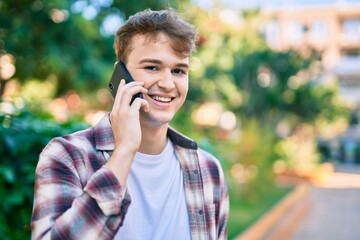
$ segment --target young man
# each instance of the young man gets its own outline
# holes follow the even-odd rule
[[[195,47],[196,32],[193,27],[179,17],[174,10],[160,11],[145,10],[133,16],[118,30],[114,44],[118,60],[124,62],[135,81],[125,85],[124,79],[120,83],[111,113],[107,115],[94,127],[69,135],[53,139],[45,148],[41,154],[36,171],[34,206],[31,226],[33,239],[203,239],[226,239],[226,230],[228,211],[228,194],[223,172],[219,163],[212,155],[198,148],[196,143],[169,127],[169,122],[184,102],[188,91],[189,58]],[[138,98],[130,105],[132,96],[137,93],[143,93],[143,99]]]

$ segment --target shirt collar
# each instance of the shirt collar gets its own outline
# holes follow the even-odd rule
[[[106,114],[94,128],[94,135],[96,147],[97,150],[112,151],[114,148],[114,138],[109,118],[109,114],[110,113]],[[167,135],[173,143],[174,144],[184,148],[196,150],[198,147],[197,143],[194,141],[178,132],[174,129],[170,127],[169,126]]]

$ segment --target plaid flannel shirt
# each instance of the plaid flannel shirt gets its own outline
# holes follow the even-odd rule
[[[107,114],[96,126],[85,130],[51,140],[41,153],[36,171],[35,190],[33,211],[31,223],[32,233],[32,239],[113,239],[124,219],[128,206],[132,203],[129,195],[120,184],[114,174],[109,170],[102,167],[110,156],[114,147],[114,139],[108,116]],[[175,131],[169,127],[168,136],[172,141],[183,171],[185,192],[190,224],[192,239],[227,239],[226,229],[229,207],[228,194],[223,172],[219,163],[212,155],[198,148],[196,143]]]

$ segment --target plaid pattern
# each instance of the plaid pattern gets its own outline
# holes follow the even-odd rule
[[[110,123],[107,115],[94,127],[69,135],[51,140],[41,153],[36,171],[35,191],[33,211],[31,223],[32,233],[32,239],[113,239],[125,217],[127,209],[131,202],[130,196],[119,183],[114,174],[109,170],[102,167],[110,156],[114,147],[114,141]],[[220,164],[213,156],[197,147],[196,143],[169,128],[168,136],[173,142],[176,154],[183,170],[185,191],[191,230],[192,239],[227,239],[226,229],[229,207],[227,187]]]

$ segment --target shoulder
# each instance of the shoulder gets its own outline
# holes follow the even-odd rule
[[[93,148],[95,144],[93,130],[93,128],[91,127],[84,130],[78,131],[71,134],[53,138],[45,147],[42,152],[42,154],[46,154],[57,155],[61,156],[61,152],[70,152],[82,149]]]
[[[94,146],[94,142],[92,134],[92,128],[87,129],[59,137],[53,138],[45,147],[40,154],[36,169],[36,177],[37,181],[60,181],[60,179],[71,182],[74,184],[80,184],[85,184],[89,173],[100,165],[100,161],[94,159],[98,159]]]
[[[223,199],[225,199],[227,195],[227,185],[223,169],[219,160],[212,154],[200,148],[197,151],[198,155],[201,174],[203,187],[205,195],[205,198],[207,202],[215,203],[219,204],[218,206],[222,204]]]
[[[223,170],[220,161],[212,154],[205,150],[201,148],[198,148],[197,152],[199,160],[200,167],[203,174],[203,175],[207,176],[207,175],[214,179],[219,179],[224,177]]]
[[[197,151],[197,153],[199,157],[199,161],[201,165],[206,165],[214,167],[221,168],[221,165],[219,159],[217,158],[211,153],[201,148],[198,148]]]
[[[37,167],[37,171],[41,171],[44,169],[53,169],[74,170],[85,164],[91,157],[95,155],[95,147],[93,133],[93,127],[87,129],[70,134],[54,138],[47,144],[40,154],[38,163]]]

